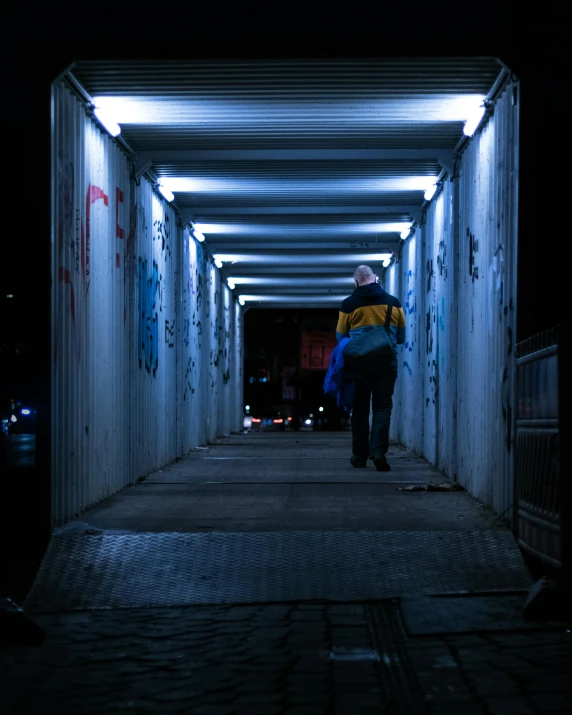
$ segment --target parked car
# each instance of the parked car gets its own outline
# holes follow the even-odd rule
[[[12,403],[12,407],[10,413],[7,417],[7,434],[35,434],[36,430],[36,410],[33,406],[18,401]]]

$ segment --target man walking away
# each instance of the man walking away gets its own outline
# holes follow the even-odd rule
[[[395,358],[379,369],[356,379],[355,400],[351,417],[352,441],[352,451],[351,464],[358,468],[365,468],[369,456],[378,471],[390,471],[390,466],[386,459],[389,443],[389,432],[393,393],[397,374],[397,345],[405,342],[405,318],[403,308],[398,300],[384,291],[377,282],[377,277],[369,266],[361,265],[356,268],[353,276],[356,287],[352,295],[342,301],[336,332],[338,342],[345,337],[351,338],[363,333],[363,329],[372,326],[385,326],[387,307],[391,305],[391,317],[389,325],[389,335]],[[373,410],[370,434],[369,420],[370,401]]]

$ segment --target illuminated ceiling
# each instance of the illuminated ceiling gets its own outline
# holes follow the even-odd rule
[[[340,61],[182,61],[78,60],[70,71],[92,102],[121,126],[120,138],[135,152],[136,173],[145,173],[173,192],[175,206],[184,224],[191,223],[206,237],[204,244],[238,294],[254,305],[336,306],[352,289],[351,273],[358,263],[369,263],[380,276],[389,256],[398,254],[403,235],[423,221],[426,190],[450,176],[467,136],[462,132],[466,122],[485,102],[491,111],[495,95],[509,72],[493,57],[455,58],[450,57]]]

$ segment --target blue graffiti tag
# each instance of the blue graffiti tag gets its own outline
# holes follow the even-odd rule
[[[139,368],[145,366],[146,371],[155,377],[158,366],[158,315],[156,309],[156,297],[159,291],[159,278],[157,262],[153,261],[152,272],[148,274],[148,260],[138,257],[138,288],[139,316],[138,327],[139,349]]]
[[[407,293],[406,308],[409,315],[415,312],[415,301],[411,298],[414,294],[414,285]],[[408,284],[413,281],[413,274],[411,270],[409,270],[407,276]]]

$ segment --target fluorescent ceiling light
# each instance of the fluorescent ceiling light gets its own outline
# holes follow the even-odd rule
[[[401,231],[400,236],[401,239],[405,240],[408,236],[411,230],[411,226],[408,226]]]
[[[293,224],[289,225],[275,224],[244,223],[240,224],[228,223],[194,223],[195,228],[207,234],[244,235],[253,236],[281,236],[294,234],[307,235],[347,235],[389,233],[400,232],[409,225],[403,222],[384,222],[376,223],[355,221],[357,222],[339,224],[329,223],[324,225],[316,224]],[[425,189],[436,178],[432,177],[427,177],[421,188]]]
[[[332,295],[324,296],[308,294],[304,295],[280,295],[260,294],[258,295],[241,295],[239,298],[246,302],[285,303],[335,303],[340,304],[345,295]]]
[[[221,260],[217,258],[215,258],[214,262],[216,267],[220,269],[223,267],[223,264]]]
[[[463,128],[463,134],[470,137],[473,135],[484,116],[486,108],[483,104],[473,111],[468,118]]]
[[[240,296],[239,299],[239,304],[243,306],[245,305],[245,301],[243,296]]]
[[[192,233],[196,240],[200,242],[204,242],[205,241],[205,237],[202,232],[195,227],[192,228]]]
[[[96,117],[110,134],[115,137],[121,133],[121,129],[110,112],[95,105],[94,114]]]
[[[391,257],[389,257],[384,260],[382,264],[383,267],[386,268],[388,267],[391,261]]]
[[[194,98],[178,99],[167,96],[96,96],[92,99],[97,105],[110,110],[121,124],[149,124],[199,126],[208,123],[212,126],[228,126],[229,122],[236,127],[251,127],[271,108],[274,114],[273,124],[283,126],[312,123],[338,127],[349,117],[356,118],[362,126],[377,126],[389,121],[415,123],[465,121],[473,107],[483,101],[485,95],[479,94],[458,95],[454,94],[441,94],[437,95],[419,94],[407,98],[399,97],[375,98],[365,103],[352,97],[332,102],[325,102],[310,98],[301,105],[287,100],[243,100],[235,98],[226,101],[213,99],[198,100]]]
[[[228,279],[227,281],[228,287],[232,290],[236,289],[235,288],[235,283],[232,279]]]
[[[251,254],[228,254],[218,253],[213,256],[214,259],[223,263],[266,264],[315,265],[321,267],[328,264],[351,264],[378,263],[393,255],[386,252],[384,253],[369,253],[322,255],[318,254],[308,255],[293,255]]]
[[[294,276],[290,277],[256,276],[232,276],[231,280],[236,285],[270,286],[293,287],[307,287],[310,280],[307,276],[303,278]],[[325,287],[337,287],[350,288],[354,283],[352,276],[348,274],[347,278],[339,276],[327,278],[323,277],[313,277],[311,280],[312,286]]]
[[[174,194],[164,185],[163,180],[160,180],[157,186],[158,189],[163,196],[168,202],[172,202],[174,199]]]
[[[208,194],[217,193],[259,195],[273,194],[278,191],[294,194],[304,194],[316,196],[329,196],[333,193],[353,194],[364,193],[423,191],[436,177],[424,175],[381,178],[342,178],[336,179],[294,178],[286,180],[282,178],[253,179],[248,176],[238,174],[217,178],[194,176],[165,178],[165,186],[178,193]],[[207,233],[219,233],[224,226],[220,224],[198,225]]]
[[[424,194],[424,198],[426,201],[430,201],[433,197],[437,189],[437,183],[436,183],[429,187],[428,187]]]

